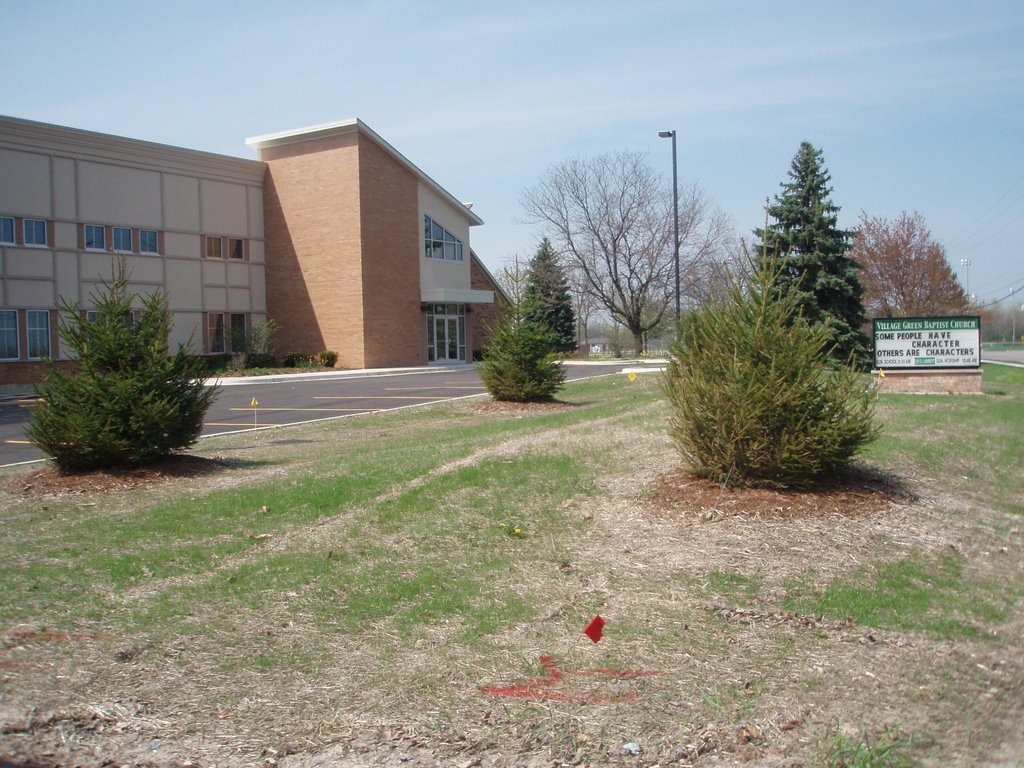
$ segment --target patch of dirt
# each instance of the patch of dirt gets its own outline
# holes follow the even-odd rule
[[[466,406],[470,410],[479,413],[503,413],[560,411],[580,406],[580,404],[555,400],[545,401],[517,402],[490,400],[472,402]]]
[[[177,454],[145,466],[87,471],[63,471],[52,465],[25,475],[17,475],[8,482],[5,489],[14,495],[24,497],[79,495],[145,488],[168,483],[180,479],[212,474],[231,466],[231,462],[187,454]]]

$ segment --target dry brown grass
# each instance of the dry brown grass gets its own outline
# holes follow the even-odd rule
[[[669,439],[623,419],[607,418],[569,430],[551,429],[503,440],[435,470],[440,475],[495,456],[555,450],[584,455],[596,445],[620,458],[594,476],[598,492],[569,500],[565,509],[587,532],[575,539],[540,530],[528,540],[536,556],[502,575],[503,588],[541,597],[542,608],[532,620],[502,627],[481,643],[461,648],[459,619],[420,626],[411,638],[387,621],[354,635],[317,632],[300,611],[288,612],[301,596],[284,594],[263,614],[236,614],[216,632],[149,637],[28,635],[5,628],[1,640],[0,754],[46,766],[313,766],[712,765],[813,765],[821,739],[830,727],[878,733],[894,725],[919,736],[943,765],[972,765],[1019,757],[1024,719],[1023,622],[1019,606],[991,638],[947,640],[781,610],[789,583],[809,573],[821,584],[890,555],[959,553],[971,573],[987,578],[1001,571],[1020,584],[1024,569],[1020,520],[864,466],[838,489],[796,494],[762,490],[730,491],[678,473]],[[66,490],[94,500],[112,494],[111,506],[130,510],[132,495],[157,482],[156,494],[193,493],[205,483],[230,485],[288,472],[280,466],[252,463],[281,454],[297,455],[292,447],[252,446],[233,454],[230,441],[218,445],[214,475],[179,477],[170,472]],[[645,676],[572,675],[556,690],[589,702],[489,697],[480,687],[515,685],[543,672],[537,660],[551,654],[561,670],[619,669],[652,672]],[[270,541],[242,559],[316,540],[326,549],[344,537],[344,519],[329,519]],[[251,663],[253,654],[307,657],[306,668],[261,669]],[[605,640],[596,645],[578,638],[584,622],[597,612],[608,621]],[[713,587],[716,573],[757,582],[757,591],[725,593]],[[378,502],[427,480],[420,478],[387,490]],[[17,480],[58,494],[48,479]],[[188,620],[202,626],[202,612]]]

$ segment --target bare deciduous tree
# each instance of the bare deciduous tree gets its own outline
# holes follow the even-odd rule
[[[862,267],[861,278],[865,286],[864,305],[870,317],[904,317],[941,315],[965,311],[970,303],[947,259],[943,246],[934,240],[921,213],[904,213],[893,221],[870,217],[862,212],[851,255]]]
[[[569,288],[577,323],[577,342],[579,346],[589,348],[589,328],[599,306],[596,300],[587,288],[585,277],[579,269],[571,268],[567,271],[569,282]]]
[[[623,324],[633,336],[636,353],[644,352],[644,333],[661,323],[674,300],[671,191],[659,175],[652,170],[643,154],[623,152],[588,159],[574,158],[551,166],[537,185],[523,192],[521,202],[531,220],[542,223],[556,247],[579,273],[583,287],[613,319]],[[682,189],[679,214],[681,291],[689,291],[694,267],[718,252],[733,235],[727,217],[713,209],[696,186]]]
[[[526,261],[521,263],[518,254],[513,254],[505,263],[499,272],[495,274],[495,279],[499,286],[515,307],[521,306],[529,274]]]

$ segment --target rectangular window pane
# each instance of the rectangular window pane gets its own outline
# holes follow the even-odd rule
[[[0,243],[5,244],[15,244],[14,227],[15,223],[13,217],[0,217]]]
[[[458,321],[454,319],[447,320],[447,360],[458,360],[458,346],[457,325]]]
[[[18,341],[17,310],[0,310],[0,359],[17,359],[19,356]]]
[[[43,220],[25,219],[23,223],[24,241],[25,245],[45,246],[47,244],[46,227],[46,222]]]
[[[207,237],[206,242],[206,254],[207,258],[222,258],[222,238],[218,237]]]
[[[28,310],[27,315],[28,357],[34,359],[49,357],[50,352],[49,319],[49,312],[45,310]]]
[[[242,239],[234,238],[229,238],[228,256],[230,259],[243,260],[244,258],[244,242]]]
[[[103,227],[98,225],[92,225],[86,224],[84,227],[84,240],[85,248],[89,250],[105,250],[105,232]]]
[[[157,231],[149,230],[140,230],[140,253],[147,254],[158,254],[158,236]]]
[[[225,349],[224,339],[225,333],[223,314],[218,313],[214,314],[210,314],[208,319],[209,339],[209,352],[215,354],[223,353]]]
[[[88,310],[85,312],[86,322],[91,323],[96,322],[99,318],[99,312],[96,310]]]
[[[244,313],[232,313],[230,317],[231,333],[230,337],[231,349],[232,352],[242,352],[245,350],[246,330],[246,319]]]
[[[132,233],[130,228],[120,227],[113,227],[112,231],[113,249],[118,252],[124,252],[128,253],[132,252]]]

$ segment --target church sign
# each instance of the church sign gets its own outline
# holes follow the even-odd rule
[[[981,363],[981,325],[980,316],[966,317],[909,318],[873,319],[874,343],[874,366],[879,369],[978,368]]]

